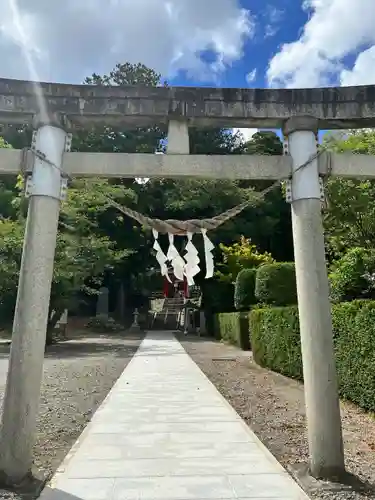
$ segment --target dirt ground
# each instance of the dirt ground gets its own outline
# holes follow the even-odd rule
[[[131,334],[103,335],[81,331],[71,331],[69,336],[74,339],[48,347],[45,357],[43,379],[36,441],[34,449],[34,466],[49,478],[60,464],[126,366],[138,348],[143,336]],[[0,410],[1,410],[6,378],[6,368],[10,345],[0,344]],[[0,489],[0,499],[16,500],[30,497],[18,495]]]
[[[207,339],[180,336],[180,340],[185,349],[206,375],[280,462],[290,471],[294,469],[294,465],[307,462],[308,456],[304,402],[303,385],[298,382],[261,368],[253,362],[251,355],[231,346]],[[342,416],[345,446],[346,463],[348,471],[358,477],[359,483],[355,488],[321,489],[322,484],[315,490],[314,485],[308,493],[315,498],[354,500],[366,498],[375,499],[375,420],[373,415],[367,414],[350,403],[342,403]],[[363,487],[364,491],[357,491]]]

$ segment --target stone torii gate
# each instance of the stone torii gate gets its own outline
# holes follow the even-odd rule
[[[344,460],[338,392],[333,347],[331,318],[321,213],[322,176],[375,178],[374,157],[364,155],[317,153],[317,129],[349,129],[375,126],[375,87],[279,90],[263,89],[247,89],[115,87],[45,83],[35,85],[31,82],[0,79],[0,124],[33,124],[36,134],[30,151],[0,149],[0,174],[30,173],[27,190],[30,197],[13,330],[12,343],[2,419],[0,470],[2,480],[16,485],[31,473],[32,451],[39,401],[46,330],[60,202],[66,190],[66,176],[125,177],[188,177],[242,179],[287,180],[289,184],[288,195],[291,205],[305,390],[311,475],[330,478],[344,473]],[[286,153],[284,157],[264,156],[189,156],[188,126],[282,128],[285,136]],[[141,154],[69,153],[70,131],[95,124],[133,128],[161,124],[168,125],[168,155]]]

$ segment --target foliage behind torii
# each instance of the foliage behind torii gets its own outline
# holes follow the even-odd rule
[[[259,189],[258,184],[245,181],[191,179],[187,180],[153,179],[145,184],[138,184],[132,179],[116,179],[108,180],[90,179],[71,182],[68,192],[68,199],[62,207],[56,257],[56,266],[51,308],[61,309],[83,283],[93,290],[99,285],[85,278],[102,277],[105,269],[112,267],[111,278],[127,282],[127,290],[146,282],[140,278],[149,274],[155,264],[151,249],[152,241],[150,234],[137,224],[105,205],[104,195],[114,198],[119,202],[153,217],[181,219],[211,217],[242,202],[252,196],[253,188]],[[232,244],[243,234],[252,239],[262,251],[271,250],[273,255],[286,260],[291,256],[291,240],[289,207],[285,204],[280,192],[273,192],[255,208],[246,211],[210,236],[215,243]],[[164,149],[166,130],[156,127],[131,130],[124,130],[107,127],[95,127],[89,130],[74,133],[72,150],[98,152],[153,152]],[[251,154],[255,153],[280,154],[282,149],[280,140],[273,134],[256,134],[250,142],[244,143],[231,130],[219,129],[198,130],[193,128],[190,132],[190,149],[193,154]],[[10,219],[3,223],[4,236],[7,230],[14,249],[13,279],[6,282],[14,284],[7,289],[15,294],[24,220],[20,199],[21,193],[15,189],[15,178],[0,180],[0,211],[2,216]],[[113,84],[118,85],[135,84],[154,85],[164,84],[157,73],[142,65],[126,64],[118,65],[110,75],[93,75],[85,80],[85,84],[104,85]],[[9,126],[0,133],[15,148],[30,146],[31,130],[25,127]],[[3,265],[8,265],[0,250]]]
[[[349,247],[356,247],[375,248],[375,181],[371,179],[344,179],[335,177],[328,180],[327,189],[329,208],[325,213],[325,232],[328,250],[332,257],[339,257]],[[375,130],[360,130],[348,133],[346,137],[337,139],[328,135],[323,145],[330,151],[341,153],[349,152],[357,154],[375,154]]]
[[[51,293],[49,327],[47,333],[47,341],[50,342],[53,327],[65,308],[70,308],[76,305],[79,293],[83,291],[88,295],[95,294],[98,288],[96,279],[102,277],[104,271],[112,268],[131,254],[131,250],[118,248],[115,241],[98,231],[98,223],[107,209],[105,196],[118,194],[119,189],[124,197],[128,190],[109,184],[106,180],[90,179],[75,181],[69,190],[67,200],[62,203],[55,256],[54,271]],[[17,184],[18,188],[13,189],[11,203],[13,211],[7,210],[7,217],[0,219],[0,314],[3,323],[10,320],[14,310],[23,243],[27,200],[23,199],[22,182]],[[5,189],[0,187],[0,199]],[[132,193],[128,193],[130,202]]]

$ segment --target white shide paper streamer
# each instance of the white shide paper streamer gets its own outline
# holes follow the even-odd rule
[[[183,281],[184,277],[184,272],[185,262],[183,258],[179,254],[174,244],[174,235],[168,232],[169,242],[169,248],[167,254],[167,258],[171,263],[175,277],[181,281]]]
[[[198,251],[194,245],[192,241],[193,234],[190,232],[188,232],[187,235],[188,242],[185,249],[186,253],[184,257],[186,261],[184,272],[187,279],[188,286],[194,286],[194,276],[200,272]]]
[[[214,250],[214,246],[213,244],[210,240],[207,235],[207,231],[206,229],[202,229],[201,231],[203,236],[206,267],[206,274],[205,278],[208,279],[213,277],[214,271],[214,260],[212,252],[213,248]]]
[[[166,277],[169,282],[171,282],[170,277],[169,279],[167,264],[168,259],[164,252],[162,250],[158,241],[158,233],[159,232],[154,229],[152,229],[153,234],[154,238],[154,243],[153,248],[156,252],[156,258],[160,266],[161,272],[162,275]]]

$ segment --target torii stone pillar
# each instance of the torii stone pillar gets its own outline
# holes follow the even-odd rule
[[[340,478],[344,472],[344,458],[337,378],[335,366],[329,288],[326,265],[323,227],[321,211],[321,194],[317,158],[296,172],[297,168],[317,154],[316,135],[318,131],[318,121],[311,117],[296,116],[289,119],[284,126],[284,133],[288,141],[289,152],[293,161],[293,175],[291,185],[292,220],[301,340],[309,448],[310,454],[310,472],[314,477],[333,478]]]
[[[189,143],[189,137],[188,122],[185,120],[170,120],[168,124],[168,133],[167,154],[189,154],[190,150]]]
[[[3,409],[0,448],[0,481],[12,485],[20,483],[31,473],[33,448],[41,386],[46,335],[58,224],[61,197],[64,189],[60,170],[64,151],[70,146],[66,132],[55,121],[48,124],[42,122],[38,125],[35,138],[35,149],[40,151],[55,167],[39,158],[35,158],[31,182],[27,185],[30,200],[28,209],[13,328],[11,349]]]

